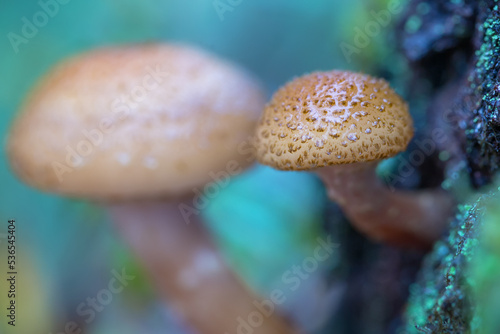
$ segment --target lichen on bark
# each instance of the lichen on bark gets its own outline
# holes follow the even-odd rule
[[[410,296],[404,317],[405,323],[399,333],[493,333],[480,324],[491,323],[492,314],[478,311],[485,295],[480,284],[500,278],[487,276],[500,270],[500,264],[496,264],[496,271],[480,270],[491,264],[478,255],[485,250],[483,226],[483,217],[488,211],[487,203],[498,189],[490,190],[490,186],[500,165],[500,77],[500,13],[497,0],[444,0],[428,1],[416,0],[410,2],[400,22],[399,43],[413,73],[409,80],[414,85],[424,85],[427,98],[415,112],[427,114],[424,133],[430,133],[435,129],[443,129],[449,141],[437,143],[439,154],[428,158],[435,161],[429,165],[442,169],[443,182],[460,200],[458,213],[450,225],[449,233],[439,241],[425,259],[416,282],[410,289]],[[456,177],[457,173],[468,175],[470,188],[464,178]],[[430,173],[428,169],[419,171],[424,176]],[[500,251],[491,255],[500,259]],[[422,98],[423,94],[409,98]],[[422,8],[427,8],[423,15]],[[484,276],[477,276],[478,271]],[[483,295],[476,293],[482,291]]]

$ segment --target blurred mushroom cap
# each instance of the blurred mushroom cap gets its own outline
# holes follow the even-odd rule
[[[82,54],[61,63],[44,76],[27,99],[11,129],[7,149],[12,169],[27,183],[42,190],[77,197],[110,200],[117,199],[167,197],[186,193],[212,180],[211,172],[215,174],[228,168],[227,163],[232,162],[232,169],[241,169],[253,162],[253,156],[244,144],[252,134],[265,102],[259,83],[250,75],[240,68],[199,49],[181,45],[145,44],[99,49]]]
[[[257,129],[257,159],[262,163],[281,170],[306,170],[331,165],[380,160],[394,155],[405,150],[413,135],[413,122],[405,102],[388,84],[385,80],[372,77],[368,75],[343,71],[329,71],[312,73],[292,80],[277,91],[265,108]]]

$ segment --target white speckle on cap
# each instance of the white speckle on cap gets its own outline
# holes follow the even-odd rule
[[[214,255],[213,251],[209,250],[201,250],[197,255],[194,261],[194,265],[199,275],[210,275],[215,272],[216,272],[221,268],[219,259]]]
[[[122,165],[128,165],[130,163],[131,159],[128,153],[122,152],[121,152],[116,155],[117,157],[117,161]]]
[[[155,158],[150,156],[146,156],[143,160],[143,162],[144,166],[150,169],[156,169],[158,166],[158,162]]]

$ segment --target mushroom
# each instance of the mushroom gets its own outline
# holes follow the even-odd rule
[[[378,162],[404,151],[413,136],[413,122],[405,102],[388,84],[385,80],[358,73],[335,71],[317,72],[294,79],[278,90],[266,106],[258,126],[256,135],[257,155],[259,162],[281,170],[314,170],[324,183],[331,200],[336,201],[356,228],[375,240],[409,246],[428,246],[440,236],[452,211],[452,200],[443,190],[428,190],[415,192],[390,190],[376,177],[376,167]]]
[[[35,88],[12,126],[7,146],[11,167],[20,178],[33,187],[71,197],[83,198],[102,204],[108,208],[115,225],[129,243],[157,287],[181,317],[200,333],[218,334],[236,331],[240,317],[244,319],[255,310],[258,299],[228,267],[218,252],[199,216],[203,204],[202,188],[221,188],[226,180],[252,163],[254,154],[245,154],[238,148],[252,133],[264,104],[264,99],[259,84],[243,70],[200,50],[191,47],[158,43],[97,49],[67,60],[48,73]],[[266,318],[255,333],[292,333],[290,325],[276,313]]]

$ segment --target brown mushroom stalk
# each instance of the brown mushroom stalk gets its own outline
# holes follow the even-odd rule
[[[348,218],[357,229],[374,239],[407,246],[428,244],[440,236],[443,230],[443,225],[451,214],[453,203],[449,195],[442,191],[434,190],[415,192],[390,190],[375,174],[376,162],[368,162],[324,167],[315,171],[323,181],[327,189],[329,198],[339,204]]]
[[[260,298],[253,294],[248,289],[227,266],[217,251],[201,220],[193,216],[189,224],[186,223],[178,208],[180,202],[146,202],[142,203],[125,203],[108,205],[109,211],[115,224],[153,280],[154,284],[176,312],[184,320],[202,333],[215,334],[232,333],[237,331],[238,323],[237,319],[241,318],[246,320],[248,316],[256,311],[256,304],[260,303]],[[254,329],[253,333],[260,334],[293,333],[291,327],[275,315],[264,318],[262,325]]]
[[[439,237],[445,228],[453,209],[453,202],[450,196],[440,189],[410,192],[389,190],[376,176],[375,169],[378,162],[405,150],[413,135],[413,124],[406,102],[383,80],[362,74],[343,71],[315,72],[293,80],[278,90],[266,106],[257,130],[257,154],[259,162],[281,170],[314,170],[321,178],[326,186],[330,198],[338,203],[354,226],[374,240],[407,246],[428,246]]]
[[[256,299],[218,255],[202,222],[185,223],[177,206],[179,200],[214,181],[213,176],[224,172],[228,177],[242,171],[253,162],[253,156],[240,151],[238,147],[252,135],[265,101],[259,82],[241,68],[196,48],[159,43],[97,49],[63,61],[47,74],[33,90],[11,128],[7,149],[12,170],[24,181],[35,188],[65,196],[84,199],[110,207],[114,222],[144,265],[167,303],[171,302],[197,332],[207,334],[233,333],[238,329],[238,317],[246,319],[255,308]],[[293,329],[278,312],[274,312],[253,332],[258,333],[292,333]]]

